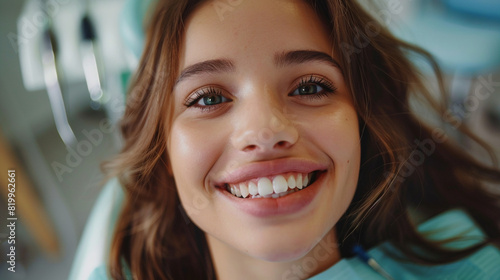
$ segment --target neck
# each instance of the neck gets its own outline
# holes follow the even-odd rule
[[[327,269],[340,260],[340,253],[338,249],[336,234],[333,228],[304,256],[296,260],[283,262],[271,262],[255,258],[245,254],[214,238],[206,234],[207,241],[209,246],[216,274],[218,280],[235,279],[306,279],[315,275]]]

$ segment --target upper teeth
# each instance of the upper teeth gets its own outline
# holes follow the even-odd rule
[[[303,173],[290,173],[292,174],[278,175],[273,178],[263,177],[256,180],[252,180],[236,184],[229,184],[228,189],[234,196],[245,198],[251,196],[252,198],[261,197],[271,197],[276,198],[287,194],[297,189],[301,189],[307,186],[310,180],[311,174]]]

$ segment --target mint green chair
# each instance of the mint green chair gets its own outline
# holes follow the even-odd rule
[[[124,197],[124,193],[117,179],[114,179],[107,184],[101,192],[89,216],[76,253],[74,259],[72,268],[68,279],[73,280],[87,280],[95,269],[100,266],[107,263],[108,256],[115,224],[119,214]]]

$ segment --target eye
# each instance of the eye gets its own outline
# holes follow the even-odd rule
[[[297,88],[291,95],[310,95],[315,94],[319,92],[323,91],[323,89],[320,85],[312,84],[305,84],[307,85],[302,85]]]
[[[211,106],[220,104],[228,101],[230,100],[221,95],[207,95],[209,96],[205,96],[201,97],[197,103],[197,105],[204,106]]]
[[[288,95],[293,96],[302,96],[306,98],[320,98],[336,92],[336,87],[331,82],[320,76],[311,75],[306,77],[301,78],[297,85],[295,90]]]
[[[186,107],[211,107],[223,104],[232,100],[224,96],[222,91],[213,87],[208,88],[203,88],[196,91],[186,99],[185,104]]]

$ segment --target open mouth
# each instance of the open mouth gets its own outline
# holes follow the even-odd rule
[[[236,197],[244,199],[255,198],[276,198],[283,197],[306,188],[315,182],[321,172],[322,171],[314,171],[310,173],[303,173],[293,172],[267,177],[256,178],[251,180],[234,184],[230,184],[228,183],[224,184],[224,189],[231,193]]]

